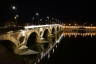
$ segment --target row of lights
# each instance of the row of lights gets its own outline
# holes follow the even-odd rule
[[[82,33],[84,34],[80,33],[64,33],[64,37],[69,36],[69,37],[74,36],[76,37],[80,35],[81,36],[90,36],[93,37],[91,36],[96,36],[96,33]]]
[[[52,20],[48,20],[51,18],[48,16],[46,17],[46,21],[48,21],[52,22],[50,21],[53,20],[57,22],[61,22],[59,20],[52,17],[51,19]],[[44,19],[39,19],[39,13],[40,12],[36,11],[35,16],[38,17],[37,21],[38,19],[38,23],[42,21]],[[16,6],[14,6],[12,5],[11,7],[13,11],[16,11],[17,10]],[[15,14],[14,18],[16,21],[19,16],[19,14]],[[36,17],[32,17],[32,20],[36,19],[34,18]]]
[[[46,21],[50,21],[51,24],[52,22],[51,20],[55,21],[53,23],[61,23],[59,19],[56,19],[52,17],[51,19],[48,15],[46,18]],[[38,11],[36,10],[35,16],[36,16],[38,21],[37,21],[39,25],[40,21],[41,23],[43,19],[40,19],[39,16],[40,15]],[[17,10],[16,6],[14,5],[11,6],[11,7],[14,12],[18,11]],[[19,14],[15,13],[14,19],[15,19],[16,21],[19,16]],[[32,19],[33,20],[36,18],[33,16]]]
[[[17,14],[17,7],[15,5],[11,5],[12,11],[13,11],[15,16],[14,17],[14,18],[16,21],[18,17],[19,19],[19,14]],[[12,4],[16,4],[14,3],[12,2]]]
[[[77,24],[72,24],[74,25],[70,24],[66,25],[67,24],[62,24],[65,26],[80,26]],[[90,24],[90,26],[93,26],[93,24]]]

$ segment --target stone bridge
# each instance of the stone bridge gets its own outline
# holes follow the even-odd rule
[[[61,35],[63,31],[63,26],[58,24],[54,24],[50,25],[40,25],[36,26],[34,25],[30,26],[26,26],[22,29],[17,30],[13,31],[15,30],[11,30],[3,34],[0,34],[0,44],[2,44],[10,50],[17,54],[21,55],[32,54],[37,54],[42,52],[43,50],[43,52],[47,50],[51,47],[53,46],[51,45],[54,45]]]

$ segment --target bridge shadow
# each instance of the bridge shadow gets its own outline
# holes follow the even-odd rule
[[[23,63],[24,64],[24,60],[23,57],[22,57],[18,55],[14,54],[12,46],[13,47],[14,47],[12,43],[11,42],[6,40],[7,41],[0,41],[0,64],[22,64]]]
[[[39,43],[38,44],[38,39],[39,37],[37,33],[36,32],[32,32],[32,33],[29,37],[27,43],[28,48],[33,50],[41,52],[42,51]]]

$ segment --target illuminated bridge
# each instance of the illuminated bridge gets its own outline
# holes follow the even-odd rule
[[[0,44],[4,43],[3,44],[5,45],[6,43],[6,45],[10,50],[11,48],[13,52],[20,55],[25,55],[34,54],[38,54],[44,52],[44,53],[48,52],[48,50],[52,49],[56,44],[56,43],[60,42],[58,41],[60,38],[60,37],[62,34],[62,32],[64,37],[67,36],[73,36],[77,37],[77,35],[85,36],[89,35],[93,36],[96,35],[96,27],[94,26],[66,26],[58,24],[52,24],[50,25],[40,25],[36,26],[38,25],[26,26],[21,29],[19,29],[15,28],[18,30],[12,30],[5,32],[2,33],[2,29],[0,32]]]
[[[54,24],[50,25],[40,25],[36,26],[34,25],[30,26],[26,26],[22,29],[16,30],[11,30],[3,34],[4,33],[0,34],[0,42],[1,40],[0,44],[2,44],[2,43],[6,45],[7,45],[8,49],[10,49],[15,53],[21,55],[37,54],[38,54],[43,52],[47,54],[49,51],[50,53],[51,48],[52,50],[53,48],[56,44],[57,43],[59,42],[59,39],[63,31],[63,26],[58,24]]]
[[[46,55],[49,59],[52,52],[53,54],[55,50],[55,47],[56,49],[62,37],[66,37],[66,36],[70,37],[72,36],[77,37],[78,35],[82,36],[86,37],[84,36],[88,36],[90,35],[91,37],[96,35],[96,26],[66,26],[58,24],[51,24],[49,25],[40,25],[24,26],[24,27],[19,29],[17,28],[11,28],[13,27],[9,28],[12,30],[6,29],[3,30],[2,31],[0,27],[1,32],[0,30],[0,44],[3,44],[7,49],[12,51],[16,54],[20,55],[35,55],[36,53],[37,57],[36,55],[35,57],[39,58],[37,60],[34,58],[34,56],[33,57],[33,61],[34,59],[37,61],[32,62],[35,64],[37,64],[34,62],[38,62],[39,63],[41,59],[43,59]],[[3,31],[5,30],[5,32]]]

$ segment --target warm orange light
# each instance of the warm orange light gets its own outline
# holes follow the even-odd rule
[[[71,26],[71,24],[68,25]]]
[[[73,25],[77,26],[77,24],[75,24]]]

